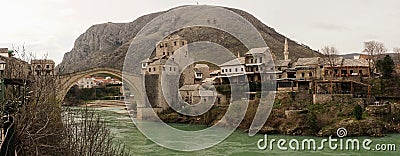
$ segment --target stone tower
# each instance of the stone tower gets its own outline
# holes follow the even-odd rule
[[[289,50],[287,38],[285,38],[284,51],[284,60],[289,60],[289,53],[288,48]]]

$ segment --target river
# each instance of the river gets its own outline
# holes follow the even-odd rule
[[[243,155],[247,156],[258,155],[294,155],[298,156],[307,155],[372,155],[376,156],[385,155],[398,155],[400,148],[400,134],[392,134],[385,137],[378,138],[360,137],[349,139],[357,139],[361,142],[366,139],[372,139],[371,150],[367,150],[363,149],[361,144],[360,150],[347,150],[343,149],[331,150],[326,143],[324,150],[302,150],[296,151],[289,149],[285,151],[278,149],[275,141],[273,150],[268,149],[262,150],[258,149],[257,144],[258,140],[264,138],[264,135],[259,134],[252,137],[248,136],[248,134],[243,132],[243,130],[237,130],[225,140],[216,146],[203,150],[191,152],[180,152],[161,147],[145,137],[134,125],[129,117],[122,108],[114,107],[106,107],[102,108],[95,108],[104,118],[115,137],[127,146],[133,155],[163,155],[167,156],[174,155],[189,155],[193,156],[216,155],[229,155],[236,156]],[[323,138],[319,137],[293,136],[276,135],[268,135],[268,140],[277,139],[275,140],[285,139],[288,143],[291,139],[301,140],[306,139],[316,139],[317,147]],[[171,124],[171,126],[181,129],[190,130],[199,130],[206,127],[202,125]],[[377,143],[388,148],[389,144],[396,144],[396,151],[373,151],[373,150]],[[286,147],[290,147],[289,146],[287,142]]]

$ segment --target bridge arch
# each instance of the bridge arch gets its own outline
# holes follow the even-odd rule
[[[60,101],[63,101],[65,97],[68,92],[76,83],[79,80],[87,76],[93,75],[96,74],[108,74],[119,78],[123,81],[124,85],[128,85],[130,88],[133,87],[133,83],[130,82],[130,80],[124,79],[122,75],[122,71],[116,69],[110,68],[93,68],[91,69],[78,72],[61,75],[58,75],[58,86],[59,92],[57,96]]]

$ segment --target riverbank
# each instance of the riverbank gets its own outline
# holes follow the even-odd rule
[[[118,140],[129,148],[132,154],[137,155],[162,155],[166,156],[177,155],[190,155],[194,156],[213,155],[230,155],[232,156],[247,155],[261,156],[266,155],[294,155],[298,156],[309,155],[372,155],[370,156],[396,155],[399,151],[391,151],[359,150],[346,150],[344,149],[330,150],[326,142],[326,147],[322,150],[305,150],[295,151],[290,149],[286,150],[279,150],[275,143],[272,150],[268,148],[265,150],[261,150],[257,148],[257,144],[258,140],[264,138],[264,135],[260,134],[251,137],[242,130],[237,130],[225,140],[213,147],[198,151],[190,152],[180,152],[168,149],[160,146],[148,139],[136,128],[127,114],[117,113],[124,110],[119,107],[98,107],[100,108],[93,108],[107,121],[107,125]],[[384,137],[370,138],[372,141],[371,148],[378,144],[393,144],[400,145],[400,135],[396,134],[390,134]],[[298,140],[307,139],[314,139],[318,142],[327,137],[294,136],[288,135],[279,135],[276,134],[267,136],[269,140],[274,139],[278,140],[281,139],[290,140],[294,139]],[[203,125],[183,124],[178,124],[172,123],[171,126],[181,129],[190,130],[192,131],[207,128]],[[348,138],[363,140],[370,137],[350,137]]]
[[[282,100],[275,103],[266,123],[259,132],[261,134],[275,134],[299,136],[336,136],[336,132],[338,128],[346,128],[348,132],[348,136],[361,136],[382,137],[392,133],[400,133],[399,111],[395,109],[400,107],[398,104],[392,104],[389,106],[391,111],[380,113],[375,113],[366,111],[370,106],[362,106],[362,116],[360,120],[356,120],[354,113],[354,107],[358,104],[354,103],[337,103],[333,102],[324,104],[307,104],[299,102]],[[214,107],[209,111],[202,115],[194,117],[187,116],[171,111],[166,111],[158,115],[165,122],[170,123],[195,124],[212,125],[220,120],[226,112],[226,108]],[[252,101],[249,105],[245,116],[239,127],[239,128],[246,132],[249,128],[252,122],[258,106],[257,101]]]

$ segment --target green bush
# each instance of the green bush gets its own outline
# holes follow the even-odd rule
[[[356,105],[353,110],[353,113],[355,117],[357,120],[361,120],[362,118],[363,111],[361,106],[360,105]]]

